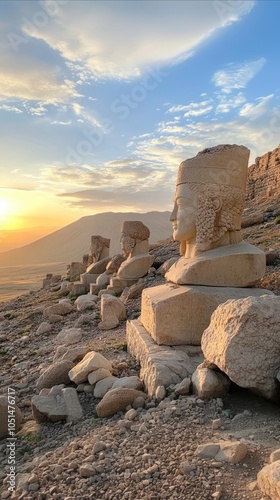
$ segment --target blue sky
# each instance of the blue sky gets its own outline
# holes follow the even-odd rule
[[[280,117],[279,97],[280,93],[279,35],[280,1],[252,1],[227,0],[199,1],[62,1],[0,1],[1,50],[0,55],[0,128],[1,134],[0,199],[7,212],[2,218],[2,227],[47,225],[63,225],[84,215],[109,211],[128,211],[171,210],[178,164],[204,148],[222,143],[243,144],[252,150],[250,161],[279,145]]]

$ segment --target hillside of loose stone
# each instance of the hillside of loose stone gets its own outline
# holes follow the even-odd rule
[[[99,400],[86,391],[79,392],[79,398],[84,414],[78,423],[50,422],[35,425],[31,409],[31,398],[38,393],[36,383],[41,373],[52,364],[57,347],[56,336],[64,328],[79,327],[83,334],[80,344],[100,353],[120,367],[115,375],[121,377],[139,374],[139,365],[126,353],[125,320],[117,328],[103,332],[97,326],[100,319],[98,311],[79,312],[75,309],[58,323],[53,323],[50,332],[38,335],[37,330],[43,319],[43,311],[49,306],[62,299],[56,287],[24,295],[0,305],[1,347],[1,394],[6,394],[9,386],[15,388],[18,405],[23,413],[25,425],[17,439],[17,469],[26,492],[13,494],[12,498],[45,499],[141,499],[186,499],[191,500],[216,498],[227,499],[266,499],[255,483],[257,474],[269,459],[269,454],[280,446],[279,406],[257,397],[234,385],[226,398],[207,401],[191,395],[177,397],[172,390],[162,402],[148,397],[143,408],[137,408],[133,420],[126,418],[124,413],[119,413],[110,418],[98,418],[95,407]],[[280,268],[278,243],[275,239],[275,215],[265,207],[266,221],[243,229],[244,237],[270,252],[272,264],[268,266],[266,275],[258,285],[280,294]],[[233,464],[200,457],[194,453],[199,445],[209,442],[219,442],[228,439],[245,443],[249,451],[241,463]],[[179,255],[178,244],[169,239],[150,247],[158,264]],[[7,448],[4,440],[0,443],[2,498],[10,498],[7,488]],[[138,318],[142,301],[138,298],[128,300],[126,306],[128,319]],[[164,283],[162,275],[153,273],[143,279],[144,288]],[[265,239],[256,239],[256,233],[265,235]]]

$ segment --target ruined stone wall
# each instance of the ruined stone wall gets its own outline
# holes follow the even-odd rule
[[[257,157],[254,164],[249,167],[249,172],[247,186],[247,195],[246,199],[249,200],[256,198],[267,196],[274,196],[279,193],[280,197],[280,145],[271,152],[269,152],[260,157]]]

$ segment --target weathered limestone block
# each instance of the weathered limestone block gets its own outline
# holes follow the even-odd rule
[[[205,398],[215,398],[222,397],[226,395],[229,389],[230,385],[230,381],[226,375],[220,372],[214,371],[208,368],[198,366],[198,367],[192,376],[192,387],[193,391],[198,397]]]
[[[83,359],[83,360],[70,370],[69,375],[70,380],[71,380],[77,384],[80,384],[87,381],[88,376],[91,372],[100,368],[104,368],[112,373],[113,370],[111,362],[99,353],[94,351],[90,351]]]
[[[88,286],[92,283],[95,283],[97,278],[100,275],[98,274],[94,274],[84,273],[80,275],[80,279],[81,283],[87,286]]]
[[[9,404],[11,407],[9,400],[7,396],[0,396],[0,439],[4,438],[9,437],[8,426],[8,408]],[[23,420],[23,416],[18,406],[13,404],[12,407],[15,408],[15,414],[11,416],[15,418],[15,432],[18,432],[21,426],[21,421]],[[15,399],[13,395],[12,400]],[[11,399],[11,394],[10,397]]]
[[[40,376],[36,384],[37,389],[50,388],[56,385],[71,383],[69,378],[68,373],[74,366],[74,363],[68,360],[63,360],[51,366],[44,371]]]
[[[211,315],[220,303],[226,302],[229,299],[236,299],[246,297],[250,295],[258,297],[265,294],[275,296],[272,292],[261,289],[249,288],[251,289],[225,287],[183,286],[168,284],[144,289],[142,295],[141,321],[146,330],[159,345],[200,345],[202,333],[209,326]]]
[[[136,390],[127,388],[115,388],[117,389],[112,389],[108,392],[105,395],[98,405],[96,407],[96,412],[99,417],[109,417],[120,411],[124,411],[128,405],[132,404],[136,398],[140,396],[145,398],[147,397],[145,393],[141,391]]]
[[[254,392],[266,398],[278,401],[280,396],[279,389],[279,382],[276,377],[280,364],[279,326],[280,322],[280,297],[273,295],[269,296],[252,297],[236,300],[230,300],[218,307],[212,316],[210,325],[202,335],[202,348],[205,358],[219,367],[233,382],[242,387],[249,388]]]
[[[88,285],[86,285],[79,281],[77,281],[73,283],[72,291],[71,294],[75,296],[78,295],[82,295],[86,294],[88,289]]]
[[[117,293],[118,293],[122,292],[125,288],[133,286],[135,284],[137,284],[138,280],[138,278],[134,279],[120,279],[117,275],[116,277],[112,277],[110,280],[110,284],[107,288],[116,292]]]
[[[72,280],[74,279],[78,279],[80,275],[81,274],[85,272],[86,266],[85,264],[78,262],[71,262],[71,263],[68,268],[67,273],[67,278],[68,278]]]
[[[131,355],[134,356],[141,365],[140,378],[144,383],[146,389],[149,395],[154,395],[158,386],[168,387],[172,384],[178,384],[185,378],[189,377],[195,370],[195,366],[189,357],[185,352],[179,350],[175,350],[170,347],[161,347],[156,344],[147,332],[139,320],[127,321],[127,327],[126,334],[128,350]]]
[[[104,330],[114,328],[118,326],[120,321],[125,319],[126,315],[126,310],[124,305],[122,301],[118,298],[114,296],[108,294],[104,294],[101,298],[101,315],[102,321],[98,325],[99,328]]]
[[[257,482],[260,490],[272,500],[279,500],[280,496],[280,460],[278,460],[262,468],[257,477]]]
[[[82,417],[83,413],[75,388],[64,388],[63,385],[53,386],[51,389],[42,389],[39,395],[34,396],[31,401],[32,411],[36,422],[41,423],[50,420],[54,422],[62,420],[67,420],[67,422],[73,422],[78,420]]]

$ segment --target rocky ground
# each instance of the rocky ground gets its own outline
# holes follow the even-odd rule
[[[31,409],[31,398],[38,393],[36,382],[41,372],[51,364],[57,347],[56,336],[63,327],[81,327],[83,332],[82,344],[100,352],[115,363],[122,363],[122,369],[117,376],[135,375],[139,373],[139,366],[126,352],[125,331],[125,320],[117,328],[103,332],[97,326],[100,319],[97,311],[73,312],[63,317],[62,321],[53,324],[50,333],[37,335],[37,328],[43,322],[43,310],[51,304],[57,303],[60,298],[59,291],[42,289],[19,297],[9,302],[0,304],[0,318],[1,394],[7,394],[8,386],[15,389],[17,403],[23,414],[25,422],[29,422],[30,430],[17,437],[17,472],[21,474],[22,484],[26,483],[28,492],[9,494],[7,479],[8,466],[7,461],[8,452],[6,439],[0,442],[0,462],[1,498],[52,499],[136,500],[140,499],[159,500],[165,499],[198,500],[215,498],[225,500],[249,499],[262,500],[266,499],[255,483],[257,474],[268,461],[270,452],[280,447],[280,407],[234,386],[225,399],[202,400],[190,395],[176,397],[173,391],[161,402],[151,399],[146,400],[144,408],[138,408],[132,420],[125,418],[125,413],[119,413],[110,418],[98,418],[95,409],[98,400],[91,393],[80,392],[78,396],[84,412],[83,419],[74,424],[62,422],[35,425]],[[228,439],[246,443],[250,452],[241,462],[234,464],[199,457],[195,451],[200,444]],[[279,228],[272,219],[248,227],[243,231],[246,238],[258,244],[265,250],[279,250]],[[280,295],[280,262],[276,257],[258,286],[270,289]],[[151,252],[162,262],[178,254],[178,243],[166,241],[153,246]],[[140,313],[140,298],[128,300],[126,306],[128,318],[137,318]],[[143,279],[145,286],[155,286],[165,281],[159,274],[152,274]],[[266,234],[259,241],[255,235]],[[274,230],[278,230],[278,241],[275,237]],[[218,429],[213,421],[219,420]]]

